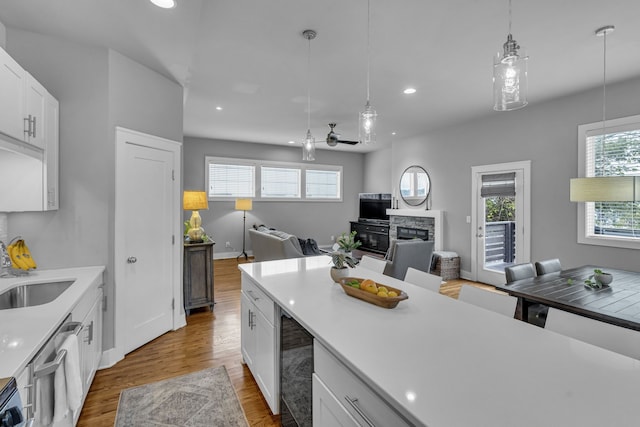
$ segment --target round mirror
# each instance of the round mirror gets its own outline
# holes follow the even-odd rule
[[[399,187],[401,196],[405,203],[411,206],[418,206],[425,202],[430,192],[430,179],[428,174],[424,168],[415,165],[407,168],[402,174]]]

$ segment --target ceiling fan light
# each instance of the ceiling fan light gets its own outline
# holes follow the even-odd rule
[[[303,152],[302,153],[302,161],[315,161],[315,139],[312,135],[310,129],[309,129],[305,138],[302,143]]]
[[[360,113],[359,118],[359,141],[365,144],[376,144],[376,132],[377,114],[369,102],[366,103],[364,111]]]
[[[153,4],[161,8],[168,9],[174,8],[176,5],[176,1],[174,0],[150,0]]]

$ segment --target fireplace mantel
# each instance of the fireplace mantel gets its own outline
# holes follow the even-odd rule
[[[437,251],[443,251],[443,223],[444,211],[436,210],[412,209],[387,209],[386,213],[390,216],[418,217],[425,218],[434,218],[434,249]]]

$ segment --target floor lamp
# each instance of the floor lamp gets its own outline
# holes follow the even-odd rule
[[[235,204],[235,210],[243,210],[243,242],[242,253],[236,258],[238,259],[244,255],[246,261],[248,260],[248,256],[245,250],[246,232],[246,211],[252,210],[252,199],[236,199]]]

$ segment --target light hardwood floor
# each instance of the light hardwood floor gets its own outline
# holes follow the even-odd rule
[[[235,259],[214,261],[214,295],[216,303],[213,313],[207,309],[195,310],[187,318],[187,326],[179,330],[169,332],[138,349],[130,353],[113,367],[98,371],[92,385],[77,426],[95,427],[112,426],[115,419],[120,390],[212,367],[225,366],[251,426],[279,426],[279,417],[271,415],[270,411],[247,367],[242,362],[240,350],[240,275]],[[461,284],[470,282],[462,280],[451,280],[441,287],[441,293],[457,299]],[[492,290],[491,286],[476,284]]]

